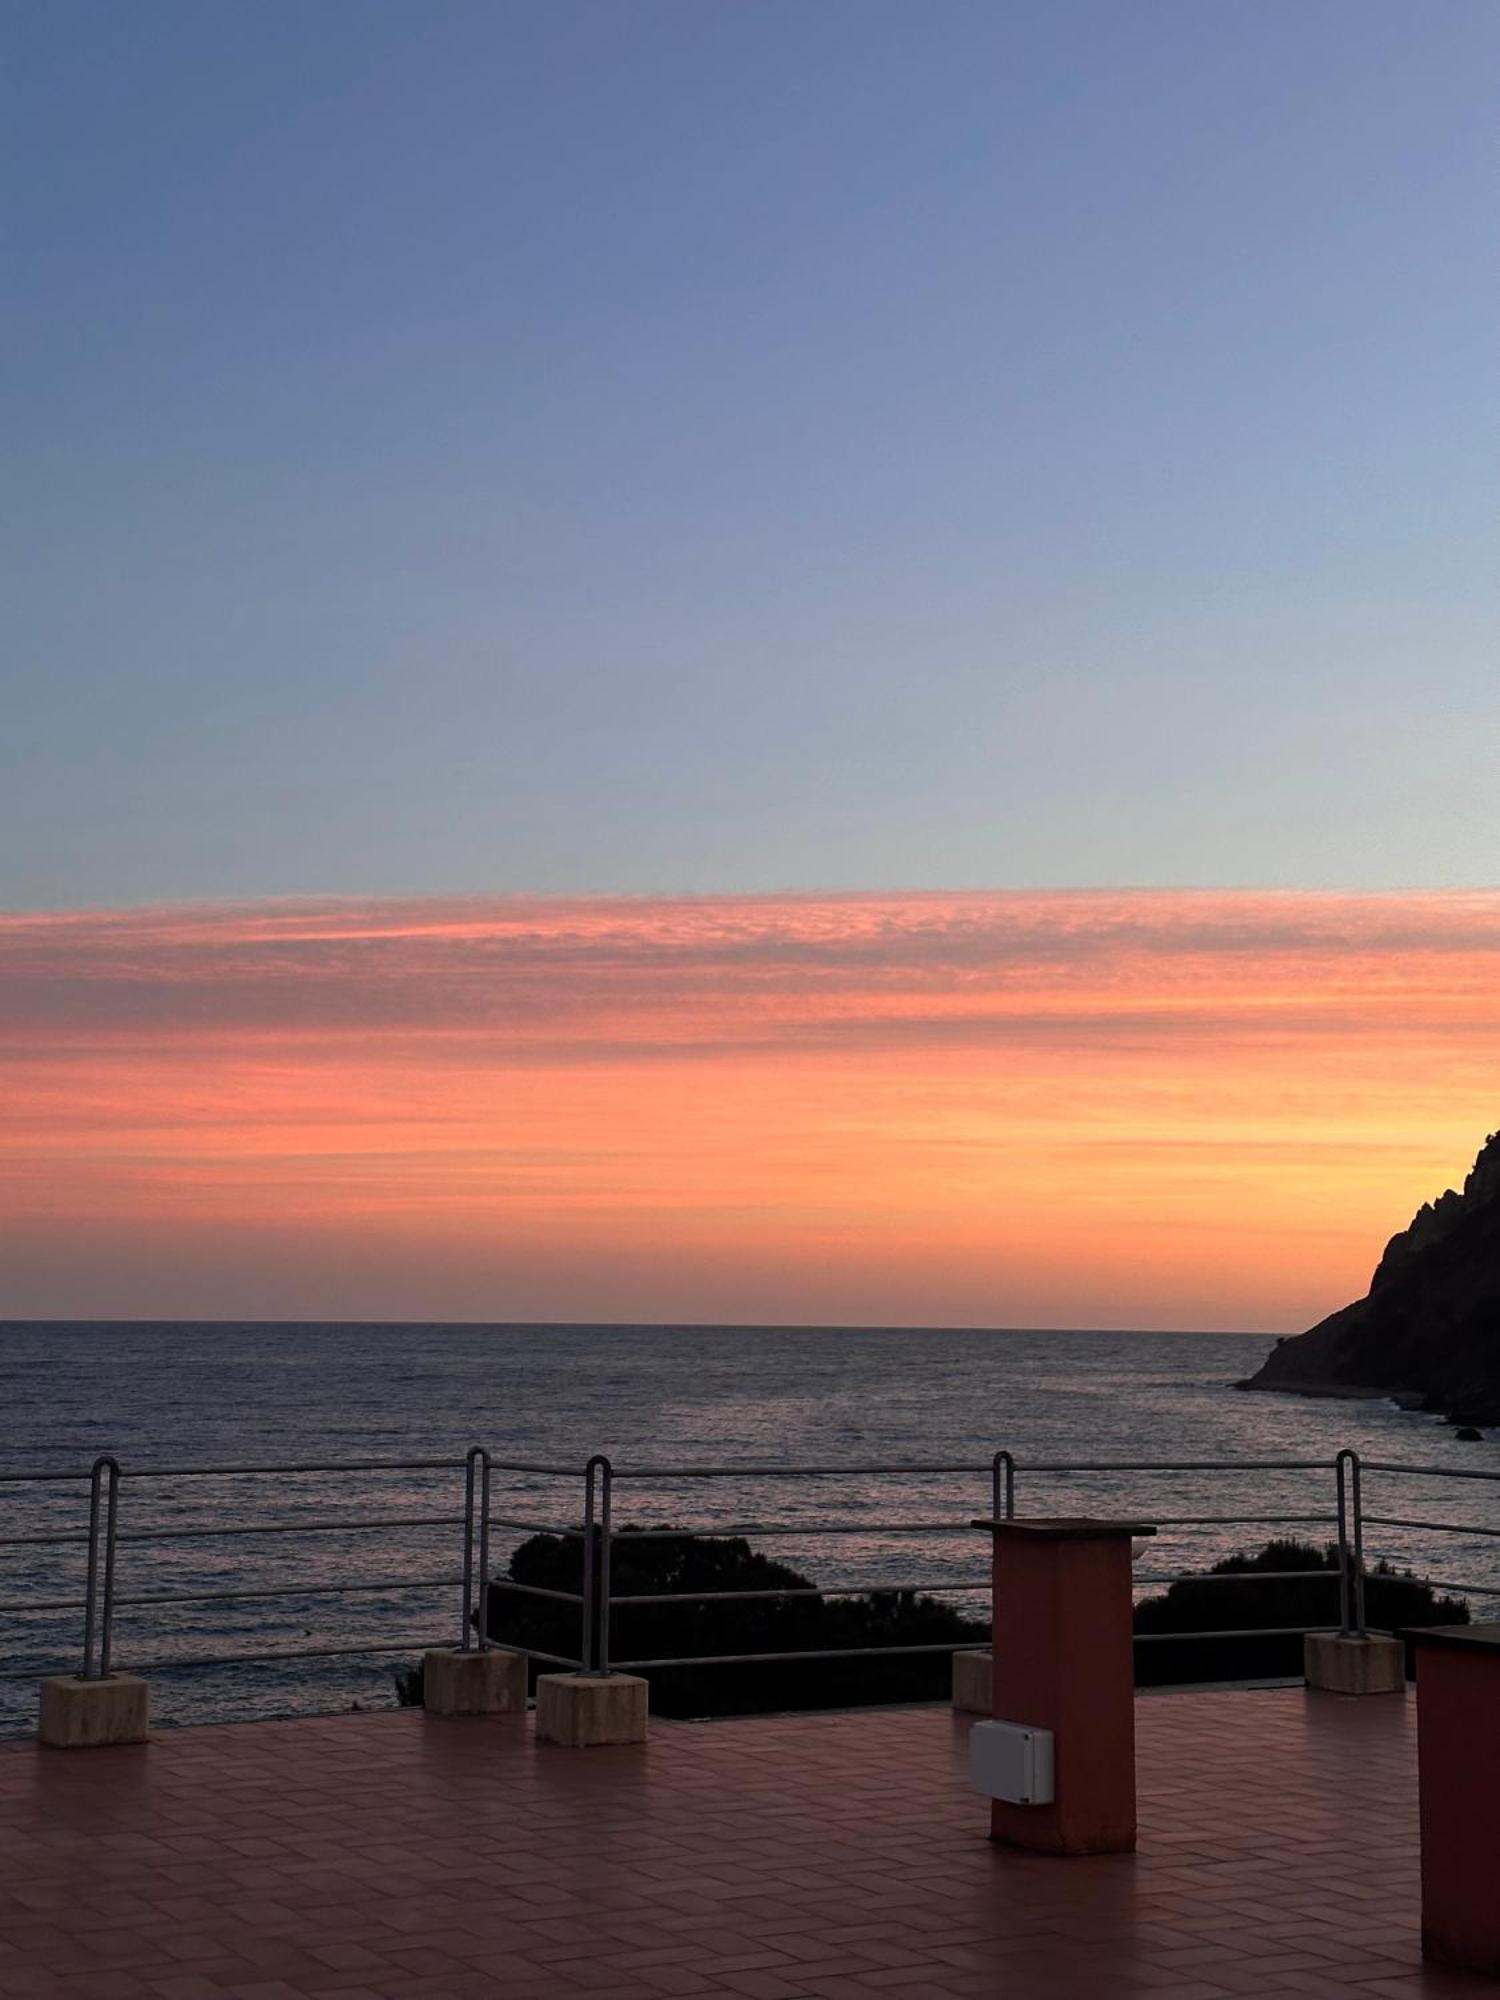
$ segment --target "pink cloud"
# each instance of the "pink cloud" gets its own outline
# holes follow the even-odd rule
[[[526,1316],[550,1257],[557,1317],[609,1315],[611,1272],[629,1268],[637,1302],[651,1265],[696,1273],[694,1316],[738,1318],[734,1297],[764,1301],[786,1271],[784,1318],[835,1317],[1034,1319],[1043,1298],[1056,1319],[1153,1323],[1185,1313],[1284,1324],[1338,1301],[1409,1207],[1455,1174],[1495,1116],[1500,1023],[1500,894],[1364,896],[1123,891],[632,900],[352,901],[0,917],[0,1180],[11,1225],[8,1268],[30,1273],[3,1310],[82,1310],[66,1258],[38,1266],[36,1246],[66,1236],[95,1305],[114,1271],[155,1308],[172,1281],[141,1279],[142,1242],[195,1275],[181,1311],[239,1310],[251,1278],[231,1248],[248,1233],[283,1244],[286,1288],[325,1297],[343,1267],[351,1314],[380,1309],[359,1278],[402,1251],[414,1295],[427,1283],[432,1314],[469,1308],[489,1248],[503,1271],[529,1270]],[[364,1233],[373,1254],[351,1269],[346,1245]],[[516,1316],[497,1274],[493,1316]],[[1281,1244],[1279,1275],[1266,1271],[1266,1242]]]

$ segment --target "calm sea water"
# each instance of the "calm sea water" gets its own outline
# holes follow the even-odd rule
[[[116,1665],[151,1664],[157,1719],[184,1722],[389,1705],[392,1663],[458,1637],[462,1452],[477,1441],[500,1459],[559,1466],[566,1474],[497,1474],[496,1514],[548,1526],[581,1519],[582,1468],[591,1451],[608,1451],[621,1475],[617,1522],[792,1526],[773,1551],[821,1581],[916,1582],[951,1590],[981,1576],[986,1550],[966,1522],[989,1507],[985,1473],[893,1477],[864,1472],[791,1482],[760,1473],[729,1481],[644,1476],[653,1466],[844,1466],[932,1459],[982,1467],[999,1446],[1017,1454],[1021,1512],[1107,1510],[1146,1515],[1331,1513],[1332,1473],[1041,1474],[1026,1467],[1043,1460],[1308,1458],[1326,1461],[1345,1443],[1374,1458],[1500,1471],[1500,1444],[1459,1445],[1439,1422],[1375,1401],[1315,1401],[1232,1391],[1271,1345],[1268,1336],[996,1331],[464,1326],[0,1323],[0,1472],[78,1469],[106,1450],[124,1466],[123,1535],[198,1530],[183,1541],[127,1540],[121,1545]],[[0,1548],[0,1674],[0,1730],[31,1725],[37,1673],[75,1665],[81,1627],[83,1548],[74,1540]],[[1499,1488],[1446,1479],[1407,1483],[1372,1474],[1366,1496],[1371,1511],[1495,1527]],[[1446,1577],[1500,1585],[1500,1541],[1384,1528],[1370,1533],[1371,1551]],[[84,1487],[0,1484],[0,1538],[80,1533],[87,1515]],[[148,1468],[369,1459],[440,1458],[452,1463],[425,1472],[147,1477]],[[1277,1524],[1203,1524],[1162,1534],[1152,1568],[1200,1567],[1236,1547],[1259,1546]],[[162,1660],[368,1644],[401,1648],[383,1655],[162,1670]],[[208,1531],[245,1523],[352,1524],[374,1518],[397,1526],[223,1539]],[[954,1523],[943,1535],[905,1536],[883,1524],[909,1519]],[[170,1603],[204,1589],[253,1593],[215,1604]],[[497,1569],[525,1530],[496,1532]],[[5,1606],[57,1600],[69,1609],[18,1614]],[[316,1595],[334,1584],[369,1583],[355,1596]],[[1332,1528],[1312,1519],[1300,1531],[1321,1540]],[[834,1522],[860,1524],[855,1535],[822,1532]]]

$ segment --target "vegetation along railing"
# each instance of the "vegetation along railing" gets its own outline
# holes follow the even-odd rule
[[[1157,1523],[1164,1540],[1229,1529],[1313,1529],[1337,1545],[1334,1567],[1255,1568],[1254,1582],[1329,1586],[1327,1621],[1137,1631],[1139,1644],[1292,1637],[1309,1630],[1366,1631],[1371,1529],[1413,1536],[1500,1539],[1495,1524],[1445,1519],[1367,1496],[1376,1482],[1500,1481],[1496,1471],[1365,1459],[1346,1449],[1331,1459],[1022,1461],[1003,1448],[986,1461],[634,1466],[594,1455],[583,1466],[503,1460],[476,1445],[460,1458],[129,1467],[106,1455],[87,1468],[0,1474],[0,1553],[23,1564],[23,1594],[0,1602],[1,1679],[24,1680],[59,1670],[101,1679],[120,1668],[156,1675],[418,1651],[445,1638],[429,1608],[418,1631],[395,1631],[392,1599],[449,1605],[451,1642],[464,1649],[513,1644],[543,1665],[594,1673],[777,1667],[787,1663],[942,1655],[987,1640],[987,1626],[965,1620],[962,1636],[910,1637],[910,1618],[887,1635],[841,1628],[828,1643],[777,1644],[785,1605],[932,1604],[986,1596],[990,1582],[972,1516],[1126,1511]],[[915,1581],[881,1552],[878,1573],[810,1579],[768,1562],[744,1546],[772,1541],[848,1546],[851,1538],[865,1552],[937,1538],[947,1550]],[[345,1609],[343,1630],[312,1645],[264,1645],[295,1602],[351,1603],[379,1606],[377,1626]],[[696,1607],[693,1646],[617,1648],[619,1622],[665,1608]],[[720,1495],[745,1487],[814,1499],[764,1520],[739,1520]],[[1246,1583],[1245,1570],[1140,1567],[1137,1588]],[[674,1556],[663,1588],[646,1587],[667,1550],[721,1553],[735,1545],[736,1560],[698,1573]],[[1477,1578],[1424,1577],[1436,1588],[1500,1600],[1499,1574]],[[763,1607],[725,1643],[705,1614],[738,1605]],[[1156,1504],[1187,1479],[1225,1497],[1221,1506]],[[913,1514],[894,1497],[916,1482],[946,1482],[939,1502]],[[293,1576],[264,1574],[263,1550],[273,1545],[304,1551]],[[223,1552],[216,1577],[183,1575],[185,1553]],[[634,1509],[673,1517],[618,1523],[622,1491]],[[359,1505],[372,1476],[387,1491],[373,1511]],[[364,1545],[387,1559],[374,1575],[358,1567]],[[497,1575],[494,1554],[502,1537],[513,1547],[509,1566]],[[223,1643],[244,1622],[261,1643]],[[737,1584],[747,1557],[768,1571]],[[546,1518],[534,1509],[539,1489],[555,1496]],[[437,1530],[448,1559],[427,1554]],[[517,1562],[516,1537],[536,1560]]]

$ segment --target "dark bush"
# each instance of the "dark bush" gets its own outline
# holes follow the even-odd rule
[[[752,1549],[745,1539],[682,1532],[614,1540],[610,1659],[622,1661],[828,1651],[847,1657],[646,1668],[653,1714],[679,1718],[944,1700],[949,1695],[951,1649],[988,1643],[988,1617],[968,1617],[929,1595],[896,1589],[853,1598],[825,1596],[800,1572]],[[1268,1636],[1203,1637],[1136,1645],[1137,1686],[1294,1677],[1302,1673],[1301,1629],[1338,1624],[1338,1550],[1278,1539],[1253,1555],[1237,1553],[1214,1565],[1208,1576],[1236,1581],[1188,1579],[1136,1605],[1135,1632],[1195,1634],[1269,1627]],[[496,1588],[489,1603],[491,1639],[526,1652],[579,1657],[579,1607]],[[1468,1609],[1382,1562],[1366,1573],[1366,1622],[1377,1628],[1468,1622]],[[582,1543],[545,1533],[526,1540],[512,1555],[505,1576],[533,1588],[576,1593],[581,1589]],[[396,1670],[398,1700],[415,1705],[422,1700],[418,1667]],[[721,1591],[807,1592],[727,1603],[684,1594]],[[937,1653],[871,1655],[858,1649],[900,1645],[944,1647]],[[1277,1571],[1316,1571],[1314,1576],[1279,1581]],[[532,1681],[554,1663],[533,1658]],[[661,1604],[618,1601],[660,1596],[678,1600]]]
[[[1136,1633],[1192,1633],[1253,1628],[1337,1626],[1339,1619],[1338,1552],[1335,1546],[1320,1547],[1292,1540],[1274,1540],[1254,1555],[1238,1553],[1212,1566],[1209,1577],[1244,1577],[1244,1582],[1210,1582],[1196,1578],[1172,1584],[1163,1595],[1141,1599],[1134,1612]],[[1136,1680],[1142,1686],[1205,1681],[1293,1677],[1302,1673],[1302,1639],[1296,1632],[1288,1636],[1190,1640],[1136,1645]],[[1382,1562],[1367,1569],[1365,1595],[1367,1625],[1382,1629],[1468,1621],[1468,1608],[1462,1601],[1437,1595],[1429,1585]],[[1263,1572],[1318,1571],[1320,1575],[1282,1581]]]
[[[685,1532],[640,1538],[626,1535],[613,1543],[610,1654],[613,1661],[931,1645],[983,1644],[989,1627],[924,1594],[896,1590],[852,1598],[822,1596],[807,1576],[756,1551],[742,1537],[717,1537]],[[650,1668],[652,1712],[668,1716],[722,1715],[944,1699],[950,1687],[950,1654],[930,1654]],[[578,1657],[578,1608],[498,1590],[491,1598],[490,1635],[503,1643]],[[578,1540],[539,1534],[517,1548],[507,1571],[512,1581],[575,1593],[580,1588],[582,1548]],[[741,1590],[806,1592],[810,1595],[725,1603],[681,1595],[678,1603],[631,1605],[620,1598]]]

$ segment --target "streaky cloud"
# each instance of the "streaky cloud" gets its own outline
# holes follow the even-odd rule
[[[1500,892],[1378,895],[1106,890],[630,899],[355,899],[0,916],[1,1312],[288,1312],[305,1292],[379,1318],[399,1295],[418,1316],[852,1319],[1040,1324],[1297,1325],[1359,1286],[1383,1237],[1465,1161],[1495,1115],[1500,1056]]]

